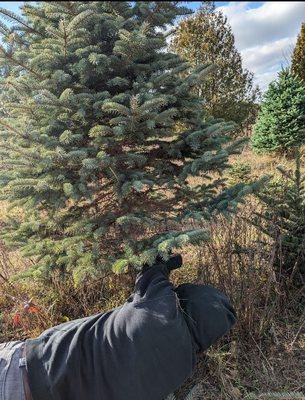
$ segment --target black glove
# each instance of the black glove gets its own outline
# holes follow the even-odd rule
[[[156,260],[157,263],[160,263],[165,264],[169,272],[175,269],[177,269],[181,267],[182,265],[182,257],[180,254],[176,254],[171,256],[170,257],[167,261],[165,261],[161,258],[163,257],[158,256]]]
[[[182,258],[180,254],[176,254],[169,257],[170,258],[166,261],[160,256],[158,255],[156,258],[154,265],[150,266],[148,264],[144,264],[142,268],[141,273],[143,273],[151,268],[155,265],[164,265],[166,266],[169,273],[173,270],[176,269],[180,268],[182,265]]]

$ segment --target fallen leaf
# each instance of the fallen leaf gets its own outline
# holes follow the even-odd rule
[[[20,321],[20,315],[19,313],[15,313],[13,316],[13,326],[16,327],[19,325]]]

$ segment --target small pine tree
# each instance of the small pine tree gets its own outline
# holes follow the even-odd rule
[[[180,22],[171,43],[171,48],[184,59],[194,66],[209,64],[213,66],[206,80],[202,82],[198,82],[194,89],[204,98],[204,106],[206,115],[233,121],[242,128],[254,122],[257,110],[256,101],[260,94],[259,89],[253,85],[253,74],[243,68],[241,56],[235,46],[235,39],[231,28],[226,18],[222,12],[215,9],[214,2],[204,2],[203,6],[194,14]]]
[[[299,77],[304,83],[305,81],[305,21],[303,24],[302,22],[301,30],[298,36],[295,48],[294,49],[292,57],[292,63],[291,67],[292,73]]]
[[[166,27],[188,11],[174,2],[50,2],[25,4],[22,17],[1,9],[1,13],[17,24],[5,36],[13,42],[9,49],[4,42],[1,46],[2,85],[1,148],[1,174],[2,198],[23,211],[22,215],[12,218],[6,228],[5,239],[10,244],[21,249],[25,255],[35,257],[37,261],[33,272],[40,275],[55,269],[72,271],[78,280],[86,273],[111,266],[116,271],[124,270],[127,265],[137,266],[153,262],[157,254],[166,257],[173,247],[181,247],[187,243],[197,243],[208,238],[204,230],[194,228],[194,222],[208,218],[213,210],[227,210],[234,205],[246,188],[238,187],[223,192],[224,180],[212,178],[212,173],[221,173],[226,166],[230,154],[236,153],[240,143],[228,144],[228,133],[234,128],[233,124],[211,119],[203,120],[201,99],[194,95],[193,87],[206,76],[206,66],[199,66],[193,70],[175,54],[166,51]],[[203,183],[194,186],[190,177],[199,177]]]
[[[301,173],[301,168],[300,153],[297,148],[295,159],[295,168],[294,173],[288,172],[282,167],[277,167],[281,174],[281,180],[272,180],[258,196],[262,203],[264,208],[262,213],[257,213],[253,221],[256,225],[276,243],[275,268],[278,279],[282,283],[288,288],[292,282],[295,286],[301,286],[305,284],[305,177]]]
[[[252,146],[255,151],[259,153],[274,152],[288,152],[305,141],[305,87],[299,79],[285,70],[280,73],[278,80],[271,83],[264,97],[251,139]]]
[[[251,182],[251,166],[249,163],[237,162],[230,166],[227,171],[228,180],[228,184],[230,185],[234,185],[240,182],[248,183]]]

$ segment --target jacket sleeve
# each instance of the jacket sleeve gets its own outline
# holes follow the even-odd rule
[[[152,267],[146,266],[140,271],[137,276],[133,293],[122,307],[118,308],[109,318],[103,331],[103,338],[109,345],[109,352],[105,351],[107,358],[105,362],[105,369],[111,375],[109,381],[116,393],[108,399],[131,399],[135,400],[146,399],[162,399],[180,386],[191,373],[195,362],[195,357],[192,340],[189,331],[179,307],[176,294],[169,278],[171,268],[164,262],[157,261]],[[152,376],[155,384],[152,386]]]

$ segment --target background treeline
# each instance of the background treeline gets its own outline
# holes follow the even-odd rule
[[[229,295],[238,313],[238,322],[232,333],[200,359],[194,377],[175,394],[177,398],[228,399],[281,398],[279,392],[291,392],[285,398],[298,398],[303,389],[304,313],[304,258],[305,206],[303,148],[305,137],[305,23],[302,28],[293,53],[291,67],[282,71],[263,96],[253,82],[253,74],[243,68],[241,56],[235,46],[233,33],[225,16],[208,1],[194,14],[178,2],[40,2],[23,5],[21,17],[1,8],[0,86],[1,240],[0,255],[0,341],[37,335],[49,326],[120,305],[131,290],[136,272],[145,263],[152,264],[157,254],[166,258],[173,251],[181,251],[185,266],[173,274],[174,283],[189,281],[213,284]]]

